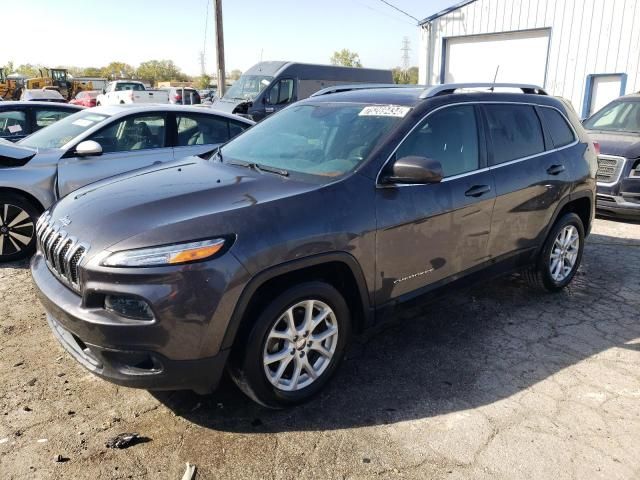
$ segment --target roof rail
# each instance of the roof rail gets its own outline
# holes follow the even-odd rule
[[[523,93],[528,94],[548,95],[544,89],[536,85],[509,83],[452,83],[448,84],[437,85],[426,88],[420,96],[421,99],[431,98],[437,96],[451,94],[460,89],[486,88],[492,91],[496,88],[512,88],[521,89]]]
[[[387,88],[419,88],[424,86],[409,84],[387,84],[365,83],[361,83],[357,84],[352,84],[336,85],[322,89],[312,94],[311,97],[315,97],[328,94],[344,92],[356,90]]]

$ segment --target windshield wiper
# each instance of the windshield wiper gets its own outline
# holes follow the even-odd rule
[[[286,170],[266,165],[262,165],[254,162],[248,162],[237,160],[228,160],[223,163],[232,165],[241,166],[247,168],[253,169],[261,173],[265,172],[272,173],[285,177],[289,176],[289,172]]]

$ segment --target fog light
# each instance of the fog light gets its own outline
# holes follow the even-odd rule
[[[107,295],[105,298],[105,309],[112,311],[117,314],[129,318],[148,321],[153,320],[153,313],[149,305],[144,301],[133,297],[118,295]]]

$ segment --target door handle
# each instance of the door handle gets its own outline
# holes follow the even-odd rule
[[[549,175],[557,175],[565,171],[565,169],[564,165],[555,164],[557,165],[552,165],[546,170]]]
[[[475,185],[469,189],[465,192],[465,196],[477,197],[482,196],[482,195],[491,191],[491,189],[489,185]]]

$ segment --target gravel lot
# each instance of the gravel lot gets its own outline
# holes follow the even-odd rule
[[[376,331],[357,338],[335,380],[319,399],[290,411],[269,411],[252,404],[227,381],[216,394],[204,398],[188,392],[155,394],[113,386],[90,375],[62,350],[49,332],[25,264],[0,267],[0,479],[47,478],[115,478],[180,479],[187,461],[198,465],[197,479],[402,478],[502,478],[605,479],[640,478],[640,225],[598,219],[587,246],[580,273],[569,290],[553,296],[530,290],[515,276],[449,294],[437,302],[403,311]],[[106,441],[121,432],[137,432],[148,440],[121,451],[105,448]],[[55,462],[57,454],[67,461]]]

